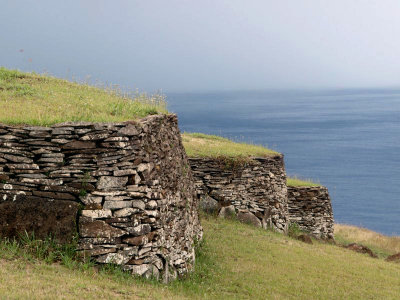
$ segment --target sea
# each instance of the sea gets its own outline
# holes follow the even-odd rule
[[[182,132],[198,132],[220,135],[237,141],[262,145],[284,154],[287,174],[316,181],[328,188],[332,201],[335,222],[365,227],[389,235],[400,235],[400,90],[384,89],[348,89],[344,90],[292,90],[179,93],[166,93],[169,110],[178,114],[180,128]]]

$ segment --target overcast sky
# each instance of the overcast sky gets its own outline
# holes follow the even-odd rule
[[[184,1],[172,0],[144,1],[70,0],[66,1],[42,0],[0,0],[0,65],[24,70],[47,71],[55,76],[83,78],[88,75],[100,81],[120,84],[126,88],[137,88],[150,91],[161,89],[165,92],[285,88],[400,87],[400,0],[363,1],[359,0],[337,0],[333,1],[305,0],[240,0],[218,0]]]

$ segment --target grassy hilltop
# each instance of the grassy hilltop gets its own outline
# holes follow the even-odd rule
[[[47,126],[66,121],[114,122],[126,121],[152,114],[163,113],[167,112],[164,98],[160,95],[148,96],[144,94],[138,94],[131,96],[122,94],[115,88],[99,88],[84,84],[79,84],[56,78],[32,73],[25,73],[0,67],[0,123],[13,124],[25,124]]]

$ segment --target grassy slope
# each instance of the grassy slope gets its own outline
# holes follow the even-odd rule
[[[149,97],[144,94],[137,94],[132,98],[122,95],[115,89],[103,89],[83,84],[79,84],[47,76],[39,75],[32,73],[24,73],[17,71],[0,68],[0,122],[10,124],[27,124],[48,126],[57,123],[67,121],[117,122],[129,120],[153,114],[166,112],[166,105],[163,97],[159,95]]]
[[[72,270],[59,265],[47,265],[40,263],[28,263],[20,258],[12,261],[0,259],[0,295],[25,298],[29,296],[41,297],[90,298],[138,297],[159,299],[163,298],[230,299],[236,298],[275,299],[299,298],[304,299],[344,299],[388,298],[396,299],[400,293],[400,265],[385,262],[380,259],[375,259],[335,246],[316,242],[312,245],[305,244],[282,235],[256,228],[233,221],[202,217],[202,221],[205,231],[205,243],[196,262],[196,273],[186,280],[174,282],[169,286],[156,283],[150,283],[120,275],[108,275],[101,272]]]
[[[382,234],[375,232],[365,228],[362,228],[350,225],[339,224],[335,224],[335,235],[337,241],[343,244],[347,244],[351,242],[355,242],[360,243],[370,248],[381,257],[385,257],[392,254],[399,253],[400,251],[400,237],[396,236],[386,236]]]

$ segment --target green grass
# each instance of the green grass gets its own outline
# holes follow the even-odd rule
[[[58,243],[50,237],[43,240],[36,239],[34,235],[30,235],[26,233],[17,239],[9,240],[11,239],[0,239],[0,258],[11,260],[18,258],[23,258],[30,262],[34,262],[41,261],[47,263],[61,263],[66,266],[72,268],[79,267],[77,268],[86,269],[94,265],[93,262],[82,259],[75,250],[77,247],[77,236],[71,244],[62,245]]]
[[[400,265],[369,257],[337,246],[315,241],[313,245],[306,244],[286,236],[229,220],[218,219],[211,217],[202,217],[202,223],[205,231],[204,240],[197,254],[196,272],[184,280],[179,280],[167,286],[159,283],[132,278],[114,268],[98,271],[93,268],[86,269],[69,267],[59,264],[46,264],[39,260],[31,261],[21,258],[7,256],[8,249],[0,249],[0,295],[7,298],[86,298],[90,299],[103,298],[184,299],[397,299],[400,292]]]
[[[321,186],[321,184],[319,183],[317,183],[310,179],[301,179],[297,177],[288,177],[287,180],[287,184],[288,186],[297,187],[308,187],[317,186]]]
[[[351,225],[339,224],[335,224],[335,238],[338,243],[343,244],[348,244],[352,242],[359,243],[368,247],[381,258],[385,258],[390,255],[395,254],[400,252],[400,237],[396,236],[386,236],[382,234],[372,231],[368,229],[355,226]]]
[[[278,155],[279,153],[261,146],[244,143],[238,143],[222,137],[214,135],[208,135],[200,133],[184,133],[182,136],[183,144],[189,157],[264,157]]]
[[[151,96],[137,93],[133,96],[121,93],[116,87],[100,88],[84,84],[80,84],[48,76],[31,73],[25,73],[0,67],[0,123],[13,124],[25,124],[47,126],[66,121],[113,122],[127,121],[153,114],[167,113],[165,100],[162,95],[155,95]]]
[[[182,139],[186,152],[189,157],[221,157],[238,158],[261,157],[265,157],[279,155],[279,153],[259,145],[255,145],[251,144],[234,142],[226,138],[214,135],[208,135],[201,133],[182,133]],[[315,186],[321,186],[321,184],[309,179],[301,179],[297,177],[287,177],[287,186],[299,187],[302,186],[308,187]]]

